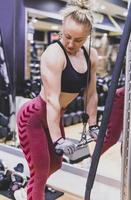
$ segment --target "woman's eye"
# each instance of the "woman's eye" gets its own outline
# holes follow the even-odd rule
[[[77,41],[79,40],[75,41],[77,43],[81,43],[83,41],[81,40]]]

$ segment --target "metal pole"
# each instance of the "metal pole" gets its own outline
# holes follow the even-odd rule
[[[130,200],[131,198],[131,189],[130,191],[131,185],[131,134],[130,136],[131,130],[131,36],[130,34],[130,39],[128,44],[126,62],[126,74],[125,89],[125,93],[124,112],[124,117],[123,140],[122,159],[122,165],[121,182],[122,182],[121,187],[121,200]],[[129,0],[128,3],[128,9],[131,1]]]
[[[117,86],[123,62],[125,56],[128,43],[131,31],[131,6],[130,4],[128,15],[126,21],[125,20],[125,25],[121,40],[118,54],[113,73],[112,77],[111,86],[110,86],[107,99],[104,112],[100,129],[97,142],[95,148],[92,158],[91,166],[90,169],[86,185],[85,198],[85,200],[90,200],[91,189],[92,189],[94,182],[96,174],[96,172],[100,157],[103,144],[106,131],[111,111],[113,100]]]
[[[131,198],[131,190],[130,192],[131,184],[131,163],[131,134],[130,136],[131,130],[131,36],[130,39],[128,46],[126,64],[126,74],[125,91],[125,96],[124,113],[124,120],[123,137],[123,142],[122,159],[122,174],[121,195],[121,200],[130,200]]]

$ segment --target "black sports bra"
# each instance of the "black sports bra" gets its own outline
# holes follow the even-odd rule
[[[81,89],[86,87],[87,85],[87,77],[88,75],[88,80],[90,80],[90,66],[89,61],[88,63],[89,58],[88,54],[84,47],[82,47],[86,60],[88,66],[89,64],[87,71],[84,73],[80,73],[75,70],[72,65],[66,51],[64,47],[60,41],[56,41],[60,46],[63,50],[65,54],[67,61],[66,67],[65,68],[62,73],[61,84],[61,90],[62,92],[73,93],[78,93],[82,90]]]

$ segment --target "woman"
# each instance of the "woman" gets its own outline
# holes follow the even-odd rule
[[[96,77],[97,55],[96,51],[91,48],[90,53],[90,59],[91,63],[90,72],[90,81],[88,86],[88,90],[86,90],[89,66],[87,66],[89,57],[87,52],[83,45],[87,39],[91,32],[92,26],[92,14],[87,1],[81,1],[77,0],[75,1],[71,1],[64,10],[64,17],[62,27],[62,35],[61,40],[50,45],[43,54],[41,58],[41,68],[42,88],[39,96],[26,103],[19,112],[17,119],[19,133],[20,143],[29,166],[30,172],[30,178],[27,189],[28,200],[37,200],[35,199],[43,200],[44,191],[47,179],[50,175],[61,167],[62,160],[62,156],[56,153],[61,149],[66,155],[73,153],[75,150],[75,144],[69,140],[65,139],[64,129],[62,123],[62,116],[63,112],[69,104],[72,101],[77,97],[81,89],[85,88],[87,95],[87,111],[89,115],[89,125],[91,126],[90,131],[93,129],[92,133],[98,129],[96,125],[97,100],[96,85]]]

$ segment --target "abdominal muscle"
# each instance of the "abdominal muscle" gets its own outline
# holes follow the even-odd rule
[[[60,105],[61,109],[66,109],[67,106],[77,97],[79,93],[71,93],[61,92],[60,97]],[[41,98],[46,102],[45,93],[44,92],[44,88],[42,87],[40,94]]]

